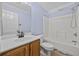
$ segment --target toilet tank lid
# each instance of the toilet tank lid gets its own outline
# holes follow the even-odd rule
[[[50,48],[53,48],[54,47],[51,43],[47,42],[43,42],[42,45],[42,46]]]

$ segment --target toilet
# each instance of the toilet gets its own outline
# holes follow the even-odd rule
[[[47,51],[47,55],[50,56],[51,56],[51,52],[54,50],[54,46],[50,43],[46,41],[46,40],[42,35],[40,38],[41,43],[40,41],[40,43],[41,47],[45,50]]]

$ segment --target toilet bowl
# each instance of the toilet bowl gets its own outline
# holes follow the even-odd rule
[[[54,46],[50,43],[48,42],[44,42],[41,44],[41,48],[42,46],[45,50],[50,51],[54,50]]]
[[[52,51],[54,50],[54,47],[51,43],[47,42],[43,42],[41,45],[41,47],[47,51],[47,55],[50,56],[52,55]],[[44,53],[43,50],[42,52]]]
[[[41,43],[40,41],[40,43],[41,47],[47,51],[48,51],[48,55],[50,56],[52,51],[54,50],[54,46],[50,43],[46,41],[46,40],[42,35],[40,38]]]

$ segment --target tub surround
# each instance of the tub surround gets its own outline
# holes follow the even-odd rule
[[[2,40],[1,39],[0,48],[0,55],[2,53],[10,50],[20,46],[23,45],[28,44],[32,42],[40,39],[40,37],[38,36],[29,35],[25,35],[25,37],[21,38],[16,38],[18,37],[7,39],[9,38]]]

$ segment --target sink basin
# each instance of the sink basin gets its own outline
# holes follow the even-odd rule
[[[26,40],[22,38],[21,38],[15,39],[16,42],[21,42]]]
[[[21,42],[31,40],[35,37],[21,37],[23,38],[19,38],[15,40],[17,42]]]

